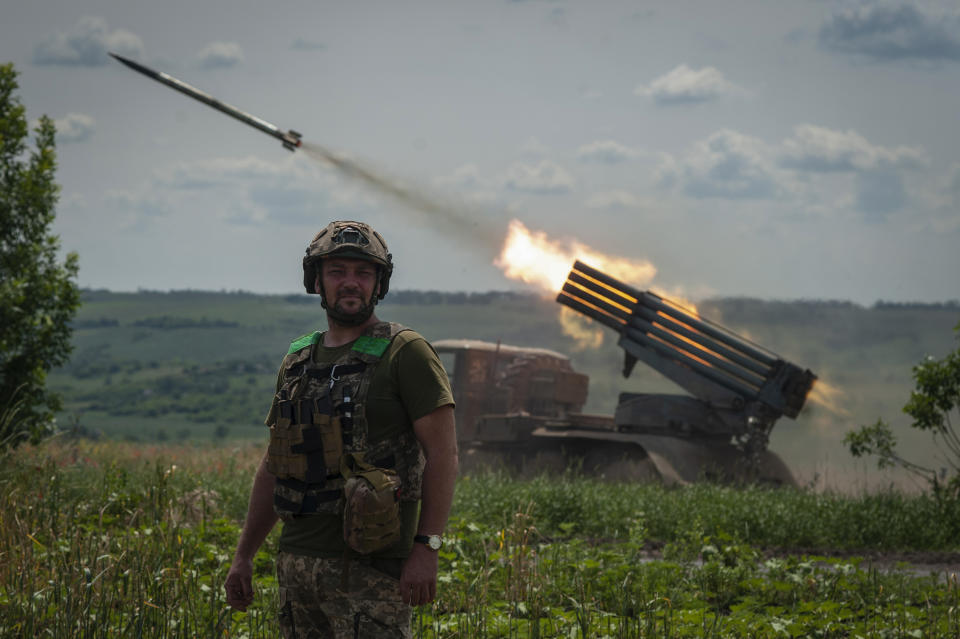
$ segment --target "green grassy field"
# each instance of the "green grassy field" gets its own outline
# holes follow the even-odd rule
[[[960,637],[960,543],[960,507],[924,497],[889,493],[853,496],[788,489],[733,488],[708,485],[669,490],[657,485],[616,485],[572,476],[515,481],[492,473],[460,479],[442,558],[438,601],[415,612],[416,637]],[[275,530],[255,560],[257,602],[247,613],[232,612],[226,606],[221,587],[236,543],[260,447],[250,444],[196,447],[71,440],[59,437],[39,447],[23,446],[0,460],[0,637],[275,637],[276,584],[271,563],[277,539]],[[912,553],[935,555],[951,567],[895,564],[881,558]]]
[[[75,324],[72,362],[50,374],[50,385],[63,393],[67,403],[59,418],[61,426],[138,442],[208,442],[212,440],[263,440],[262,420],[273,391],[277,366],[291,339],[326,326],[317,300],[304,295],[282,296],[187,291],[124,293],[86,291]],[[882,417],[892,422],[906,456],[933,466],[941,465],[928,438],[913,436],[900,410],[912,387],[910,368],[928,354],[939,358],[957,345],[953,328],[960,320],[960,305],[876,305],[870,309],[844,302],[777,302],[743,299],[716,299],[700,303],[700,313],[813,371],[826,383],[838,389],[833,409],[809,400],[798,420],[781,419],[774,430],[771,443],[802,481],[833,488],[874,486],[899,479],[874,473],[865,462],[854,463],[841,444],[845,432]],[[609,329],[601,346],[584,350],[561,330],[556,302],[522,294],[460,294],[399,291],[390,293],[378,311],[382,318],[407,324],[431,339],[472,338],[553,349],[570,355],[574,367],[592,378],[586,412],[612,414],[620,392],[683,392],[653,370],[640,365],[628,380],[620,376],[623,354]]]
[[[900,410],[912,387],[910,368],[926,355],[941,356],[956,346],[957,304],[861,307],[846,303],[715,300],[701,303],[700,312],[814,372],[840,390],[833,409],[810,401],[797,421],[784,419],[775,427],[772,444],[807,485],[804,489],[731,488],[706,484],[671,490],[656,484],[609,484],[572,475],[517,481],[493,473],[461,477],[441,559],[440,598],[414,616],[417,637],[960,637],[960,507],[918,493],[878,488],[880,479],[852,462],[840,443],[846,431],[882,416],[892,421],[907,454],[925,463],[937,462],[931,442],[910,434]],[[278,363],[291,339],[323,326],[319,306],[307,297],[193,292],[120,294],[87,290],[75,325],[73,358],[49,378],[67,401],[58,421],[67,432],[38,447],[23,447],[0,458],[0,637],[276,637],[275,531],[255,561],[259,598],[248,614],[227,609],[221,587],[242,522],[253,471],[266,443],[262,418],[272,393]],[[582,350],[561,330],[555,302],[517,295],[460,296],[403,292],[391,294],[379,315],[414,327],[430,339],[468,337],[568,352],[575,368],[592,376],[588,412],[611,413],[621,391],[680,392],[654,371],[639,367],[628,381],[619,376],[623,356],[609,331],[600,347]]]

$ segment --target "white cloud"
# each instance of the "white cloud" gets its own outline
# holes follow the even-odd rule
[[[142,57],[143,47],[141,39],[132,32],[122,29],[110,30],[105,20],[98,17],[84,17],[65,31],[54,33],[34,47],[33,63],[41,65],[93,66],[105,65],[109,61],[108,52],[112,51],[128,57]]]
[[[170,206],[161,196],[151,192],[137,192],[126,190],[118,190],[110,189],[104,195],[104,201],[112,207],[120,209],[132,219],[138,217],[138,214],[143,214],[149,217],[163,217],[170,213]]]
[[[485,188],[489,186],[488,181],[483,178],[477,165],[470,163],[461,166],[455,169],[451,175],[437,178],[434,182],[441,186],[447,186],[461,188]]]
[[[621,190],[613,190],[594,193],[586,200],[585,204],[586,208],[602,210],[619,210],[635,208],[639,206],[640,200],[633,194],[627,191]]]
[[[819,33],[819,42],[823,48],[843,53],[857,54],[876,60],[914,59],[919,60],[960,60],[960,15],[954,6],[951,12],[937,14],[914,2],[870,2],[836,12],[825,21]]]
[[[684,193],[695,198],[766,199],[782,196],[787,189],[772,160],[772,150],[761,140],[730,130],[721,130],[695,145],[683,158],[665,157],[658,169],[659,182],[664,186],[679,185]]]
[[[240,158],[216,158],[201,162],[183,162],[158,172],[156,179],[157,183],[163,186],[176,189],[191,189],[212,188],[247,182],[254,182],[267,179],[278,179],[289,178],[296,170],[291,163],[274,164],[252,156]]]
[[[61,143],[73,143],[85,141],[91,137],[95,131],[95,120],[91,117],[83,114],[73,113],[69,113],[65,116],[55,120],[55,126],[57,130],[56,140]]]
[[[665,105],[700,103],[715,100],[741,89],[727,80],[720,71],[713,67],[694,69],[685,64],[681,64],[666,74],[655,79],[648,85],[639,85],[634,91],[635,95],[651,98],[656,104]]]
[[[904,210],[925,189],[918,189],[914,184],[924,173],[914,170],[929,163],[924,150],[911,147],[885,147],[873,144],[855,131],[838,131],[806,124],[795,128],[792,136],[776,146],[731,130],[721,130],[695,145],[686,154],[679,156],[664,155],[657,169],[658,183],[665,188],[675,188],[687,196],[695,198],[756,199],[775,199],[801,206],[806,212],[857,210],[870,221],[882,222],[893,212]],[[933,188],[944,193],[949,189]]]
[[[922,149],[904,146],[886,147],[873,144],[855,131],[839,131],[808,124],[795,127],[793,136],[783,141],[778,153],[780,166],[807,174],[852,174],[852,180],[846,183],[847,195],[841,197],[844,206],[849,206],[865,214],[870,221],[882,222],[892,213],[904,209],[910,197],[905,182],[906,174],[929,163],[926,154]],[[812,182],[814,188],[822,182]]]
[[[927,162],[925,153],[920,149],[902,146],[890,148],[873,145],[856,131],[839,131],[808,124],[795,127],[793,137],[784,141],[780,157],[780,165],[801,171],[819,172],[866,171],[894,168],[915,168],[923,165]]]
[[[243,61],[244,58],[242,50],[238,43],[231,42],[214,42],[209,44],[200,51],[198,55],[198,59],[202,68],[210,69],[215,68],[227,68],[232,67]]]
[[[545,160],[535,165],[516,163],[509,168],[504,180],[504,186],[517,191],[539,194],[561,194],[570,192],[573,188],[575,183],[573,176],[562,167],[554,162]]]
[[[158,173],[149,188],[150,192],[171,193],[193,191],[191,199],[210,197],[217,202],[220,216],[233,223],[254,224],[270,221],[285,224],[313,224],[320,218],[360,215],[367,211],[374,200],[355,186],[345,182],[328,171],[321,171],[302,158],[291,157],[277,163],[271,163],[255,157],[249,156],[182,163]]]
[[[577,152],[577,158],[582,161],[589,162],[595,162],[605,164],[615,164],[625,162],[634,158],[638,155],[635,150],[611,140],[601,140],[592,142],[581,146]]]
[[[502,208],[502,203],[499,191],[503,183],[494,178],[484,176],[477,165],[470,163],[461,166],[455,169],[452,174],[433,178],[432,183],[442,191],[437,195],[442,198],[446,198],[455,203],[462,202],[471,207],[487,208],[491,207]]]

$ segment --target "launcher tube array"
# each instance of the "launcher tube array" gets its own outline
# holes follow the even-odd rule
[[[577,260],[558,297],[557,301],[618,331],[625,338],[654,351],[660,356],[688,367],[704,377],[746,398],[756,399],[761,388],[772,375],[779,358],[774,354],[690,312],[672,305],[656,294],[634,288]]]

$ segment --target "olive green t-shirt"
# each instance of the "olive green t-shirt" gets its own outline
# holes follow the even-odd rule
[[[424,338],[416,332],[408,330],[400,333],[395,337],[379,362],[369,387],[366,408],[369,441],[376,442],[411,430],[414,421],[429,414],[439,407],[454,404],[453,396],[445,370],[434,350]],[[325,514],[315,514],[296,518],[284,524],[279,543],[280,551],[318,557],[343,557],[345,549],[341,516]],[[409,555],[419,518],[419,502],[401,502],[402,533],[398,543],[374,555],[383,558],[404,558]],[[314,359],[319,364],[332,363],[353,346],[353,342],[334,348],[323,347],[321,339],[316,348]]]

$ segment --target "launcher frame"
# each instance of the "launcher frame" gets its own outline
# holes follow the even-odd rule
[[[577,260],[556,300],[618,332],[620,336],[618,344],[625,352],[623,375],[629,377],[637,361],[642,361],[690,393],[693,397],[663,394],[622,393],[614,420],[618,431],[652,433],[681,437],[728,440],[744,450],[757,452],[765,449],[774,423],[782,416],[797,417],[816,378],[813,373],[788,362],[773,352],[653,292],[637,289]]]

